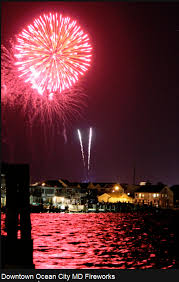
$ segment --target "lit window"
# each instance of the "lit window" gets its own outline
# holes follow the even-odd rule
[[[157,197],[159,197],[159,194],[157,194]]]
[[[141,193],[139,193],[139,198],[141,198]]]
[[[153,195],[154,199],[156,196],[155,192]]]

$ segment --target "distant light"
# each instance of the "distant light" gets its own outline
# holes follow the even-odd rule
[[[42,186],[45,186],[45,183],[42,183]]]
[[[146,182],[140,182],[140,186],[146,185]]]
[[[119,190],[119,186],[116,185],[115,188],[116,192],[117,191]]]
[[[33,186],[38,186],[39,183],[37,182],[35,183],[30,185]]]

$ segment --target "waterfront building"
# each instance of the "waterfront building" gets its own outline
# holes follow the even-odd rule
[[[89,189],[95,189],[97,190],[97,194],[100,195],[104,194],[105,193],[112,193],[115,189],[116,186],[118,191],[121,191],[122,194],[124,191],[123,187],[118,183],[106,183],[96,182],[98,183],[94,182],[96,183],[89,183],[88,188]]]
[[[56,205],[59,201],[60,204],[62,198],[67,200],[68,203],[73,204],[84,204],[87,202],[92,204],[96,204],[98,200],[97,201],[97,196],[106,193],[112,193],[115,191],[122,194],[124,191],[123,187],[119,184],[113,183],[86,183],[70,182],[67,180],[60,179],[58,180],[49,180],[34,184],[30,186],[30,203],[33,204],[37,203],[54,204],[54,199],[56,199]]]
[[[1,174],[1,208],[5,207],[6,205],[6,185],[5,178],[5,174]]]
[[[141,183],[140,185],[134,184],[122,184],[120,185],[124,188],[124,192],[129,196],[133,198],[135,198],[135,192],[139,190]]]
[[[58,180],[48,180],[40,183],[36,183],[30,187],[30,201],[31,205],[36,204],[42,204],[45,206],[51,206],[62,209],[68,208],[68,210],[76,210],[81,206],[80,210],[83,210],[85,206],[91,207],[91,208],[99,202],[105,202],[112,203],[121,202],[134,203],[142,205],[151,205],[155,207],[169,208],[178,207],[179,205],[179,185],[172,186],[171,188],[161,183],[156,184],[158,185],[153,185],[149,182],[145,182],[139,185],[133,185],[113,183],[86,183],[70,182],[67,180],[60,179]]]
[[[53,204],[53,200],[54,196],[60,195],[62,189],[67,187],[66,186],[61,180],[48,180],[39,183],[35,183],[35,184],[30,186],[30,204],[40,203],[47,204]]]
[[[161,183],[162,184],[154,185],[149,184],[143,185],[135,192],[135,200],[134,202],[138,204],[142,204],[151,205],[155,207],[170,208],[174,207],[173,206],[173,193],[169,187]]]
[[[70,206],[72,208],[70,209],[75,209],[74,206],[84,205],[85,204],[87,200],[88,192],[84,186],[84,184],[82,188],[79,183],[70,183],[69,181],[60,179],[58,180],[49,180],[38,183],[34,183],[36,184],[30,186],[30,204],[32,205],[36,205],[43,204],[44,207],[49,208],[50,206],[56,208],[63,209],[61,210],[68,209],[68,211]]]
[[[133,203],[133,199],[126,194],[124,193],[116,192],[112,192],[114,193],[105,193],[99,196],[98,195],[98,200],[99,202],[110,203],[120,203],[118,202],[125,203]]]
[[[179,185],[174,185],[170,187],[171,192],[172,190],[173,196],[173,204],[174,208],[179,208]]]

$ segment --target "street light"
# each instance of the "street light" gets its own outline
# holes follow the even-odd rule
[[[116,192],[117,191],[119,190],[119,186],[116,185],[114,188]]]
[[[54,196],[53,199],[54,206],[56,204],[56,200],[57,200],[56,196]]]

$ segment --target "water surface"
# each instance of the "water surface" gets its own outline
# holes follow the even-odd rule
[[[34,251],[33,258],[36,269],[83,269],[87,268],[110,269],[146,269],[150,268],[161,269],[175,268],[176,260],[176,243],[175,234],[167,228],[153,232],[146,227],[142,215],[135,213],[93,213],[85,214],[42,213],[38,214],[31,214],[32,233],[32,237],[34,241]]]

